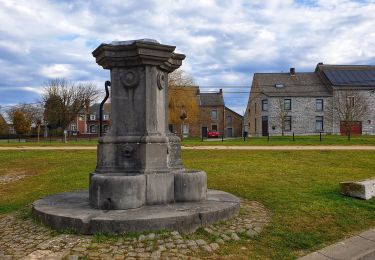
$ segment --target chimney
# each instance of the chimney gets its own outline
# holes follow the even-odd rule
[[[223,92],[221,88],[219,91],[220,95],[223,95]]]
[[[323,65],[323,62],[319,62],[318,65]]]
[[[295,68],[290,68],[290,74],[291,76],[295,76]]]

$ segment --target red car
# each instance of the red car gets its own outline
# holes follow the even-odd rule
[[[210,138],[219,138],[219,132],[215,131],[208,131],[207,135],[209,139]]]

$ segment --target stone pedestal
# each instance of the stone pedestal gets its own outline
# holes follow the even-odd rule
[[[146,205],[164,204],[176,201],[197,201],[206,199],[206,174],[202,172],[188,172],[184,170],[181,163],[179,138],[168,132],[168,116],[167,112],[168,100],[168,74],[180,66],[186,55],[174,53],[174,46],[160,44],[153,40],[134,40],[136,41],[116,42],[100,45],[93,53],[97,63],[105,69],[110,69],[111,75],[111,116],[112,124],[111,129],[107,135],[99,140],[96,172],[90,176],[90,205],[95,208],[102,209],[125,209],[136,208]]]

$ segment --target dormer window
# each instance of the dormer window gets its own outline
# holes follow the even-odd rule
[[[275,87],[278,88],[284,88],[285,86],[285,84],[279,83],[275,84]]]

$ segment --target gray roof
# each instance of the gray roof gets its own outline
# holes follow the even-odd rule
[[[253,84],[251,91],[253,93],[262,93],[268,96],[276,96],[287,97],[317,97],[332,96],[332,95],[328,87],[325,86],[316,73],[312,72],[303,72],[299,73],[295,73],[295,75],[291,75],[290,73],[254,73]],[[280,84],[285,86],[283,87],[275,87]]]
[[[220,92],[216,93],[200,93],[200,105],[203,106],[222,106],[224,105],[224,101],[223,96]]]
[[[91,106],[90,106],[89,110],[89,114],[98,114],[99,116],[100,103],[96,103]],[[104,106],[104,114],[110,114],[111,104],[112,103],[105,103]]]
[[[375,66],[367,65],[332,65],[318,64],[316,69],[317,73],[321,74],[324,79],[328,80],[329,84],[335,87],[346,87],[350,86],[355,87],[364,87],[366,88],[371,87],[375,87]]]

